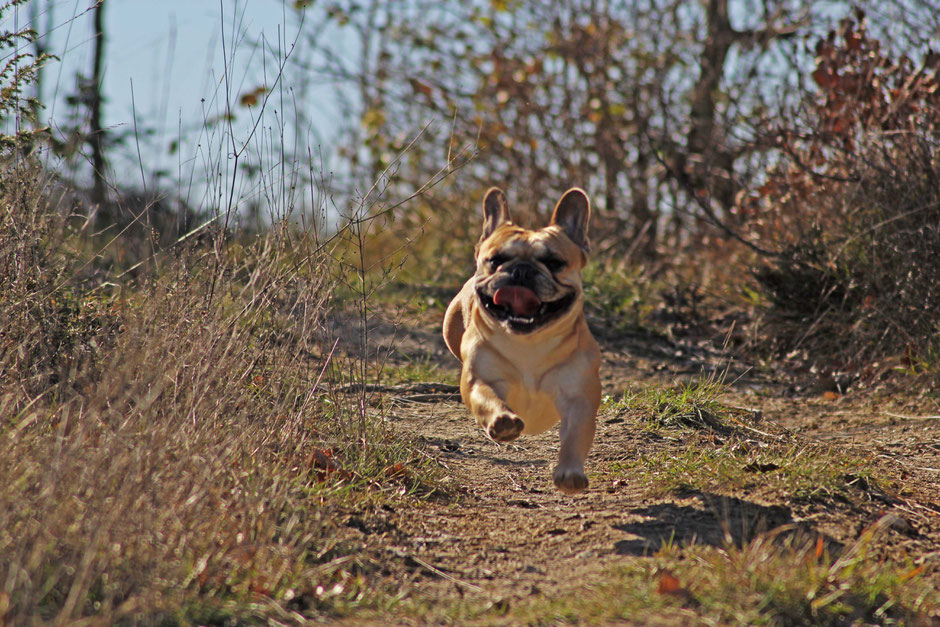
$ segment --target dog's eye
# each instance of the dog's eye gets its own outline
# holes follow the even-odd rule
[[[491,269],[495,270],[504,263],[510,259],[506,256],[502,255],[495,255],[486,260]]]
[[[550,272],[554,273],[559,271],[566,267],[566,262],[558,257],[549,257],[540,260],[546,267]]]

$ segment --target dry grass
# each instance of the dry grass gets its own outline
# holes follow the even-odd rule
[[[381,603],[382,593],[369,578],[369,557],[347,542],[337,519],[352,501],[410,498],[416,488],[426,492],[436,470],[364,407],[329,393],[333,339],[325,318],[332,309],[333,263],[312,237],[279,228],[244,245],[180,250],[160,264],[160,271],[133,282],[75,285],[79,267],[61,253],[71,237],[61,216],[45,211],[34,168],[12,167],[2,174],[3,214],[0,229],[0,382],[0,613],[6,620],[198,622],[229,616],[237,619],[282,617],[294,611],[310,615]]]
[[[539,597],[503,616],[489,608],[462,608],[462,612],[479,624],[540,624],[576,622],[582,624],[632,623],[658,625],[690,624],[715,625],[848,625],[871,624],[928,625],[940,609],[940,594],[918,578],[923,569],[912,563],[886,563],[871,555],[872,544],[891,522],[887,516],[864,531],[856,542],[837,555],[830,554],[821,536],[787,535],[785,527],[759,536],[742,546],[713,547],[705,545],[676,546],[667,542],[654,557],[641,563],[630,562],[612,569],[603,583],[585,588],[579,595],[551,599]]]

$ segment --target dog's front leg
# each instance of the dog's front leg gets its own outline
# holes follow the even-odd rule
[[[510,409],[494,387],[477,377],[471,376],[465,367],[461,379],[461,390],[463,399],[471,413],[490,438],[498,442],[508,442],[518,438],[524,427],[524,421]]]
[[[584,471],[584,463],[592,445],[595,433],[598,404],[585,397],[577,398],[561,398],[557,405],[561,417],[560,434],[561,443],[558,463],[553,472],[553,480],[556,487],[565,494],[574,494],[584,491],[588,486],[588,480]]]

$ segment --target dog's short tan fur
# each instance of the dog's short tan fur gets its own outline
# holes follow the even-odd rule
[[[477,270],[450,304],[444,317],[443,334],[450,351],[462,361],[461,396],[475,418],[493,440],[507,442],[522,434],[539,434],[560,421],[561,449],[553,477],[556,487],[567,494],[581,492],[589,485],[583,467],[594,438],[596,414],[600,403],[599,349],[586,324],[583,309],[581,274],[588,252],[587,226],[590,210],[587,196],[581,189],[571,188],[558,203],[548,226],[538,230],[525,229],[511,223],[505,196],[499,189],[492,188],[484,199],[484,231],[476,251]],[[523,294],[505,306],[506,294]]]

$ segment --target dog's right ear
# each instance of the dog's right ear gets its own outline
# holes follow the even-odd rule
[[[496,187],[492,187],[487,192],[484,198],[483,205],[483,213],[484,219],[483,230],[480,241],[487,239],[501,224],[511,222],[507,199],[503,191]]]

